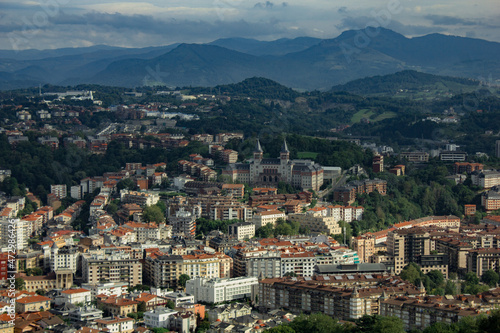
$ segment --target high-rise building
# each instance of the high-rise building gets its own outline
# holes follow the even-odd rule
[[[17,220],[9,220],[1,222],[1,243],[0,243],[2,247],[8,247],[13,250],[17,251],[25,249],[28,245],[29,233],[29,226],[27,221],[21,220],[15,219]]]
[[[373,172],[375,173],[379,173],[384,171],[384,161],[383,156],[379,155],[377,155],[373,157],[373,164],[372,162]]]
[[[51,185],[51,193],[55,195],[58,199],[62,199],[66,197],[67,195],[67,187],[65,184],[62,184],[58,185]]]

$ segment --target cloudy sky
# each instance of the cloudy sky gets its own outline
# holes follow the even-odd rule
[[[383,26],[410,37],[423,35],[434,32],[485,39],[500,42],[500,7],[497,0],[288,0],[284,1],[240,0],[151,0],[147,1],[83,0],[0,0],[0,49],[42,49],[87,46],[102,44],[129,47],[159,46],[180,42],[207,42],[226,37],[241,37],[270,40],[286,37],[310,36],[322,38],[334,38],[347,29],[363,29],[367,26]]]

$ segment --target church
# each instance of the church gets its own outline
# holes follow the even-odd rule
[[[253,155],[253,158],[246,163],[237,163],[229,164],[223,174],[227,179],[237,183],[247,183],[253,186],[272,187],[276,187],[279,182],[283,182],[288,183],[295,187],[305,190],[311,189],[317,191],[319,190],[323,183],[323,170],[321,166],[313,161],[309,160],[290,160],[290,153],[286,141],[284,141],[279,158],[263,158],[263,150],[258,139],[256,145]]]

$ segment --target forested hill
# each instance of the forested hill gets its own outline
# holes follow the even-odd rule
[[[450,93],[458,93],[470,91],[476,88],[480,85],[479,81],[471,79],[434,75],[410,70],[407,70],[387,75],[370,77],[359,79],[340,85],[333,86],[331,91],[337,92],[343,91],[361,95],[375,95],[377,94],[392,95],[409,91],[446,91]]]
[[[213,88],[200,87],[198,88],[189,88],[192,93],[202,93],[225,94],[233,96],[241,96],[260,99],[276,99],[292,101],[296,98],[300,96],[300,93],[294,90],[269,79],[260,77],[252,77],[244,80],[238,83],[225,85],[219,85]]]

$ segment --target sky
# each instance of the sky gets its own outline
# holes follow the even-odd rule
[[[344,31],[352,29],[364,29],[368,26],[380,26],[391,29],[408,37],[420,36],[432,33],[441,33],[500,42],[500,6],[497,0],[292,0],[281,1],[243,0],[151,0],[147,1],[79,0],[0,0],[0,49],[12,50],[35,49],[50,49],[68,47],[82,47],[102,44],[125,47],[141,47],[166,45],[174,43],[206,43],[220,38],[241,37],[268,40],[306,36],[321,38],[334,38]]]

